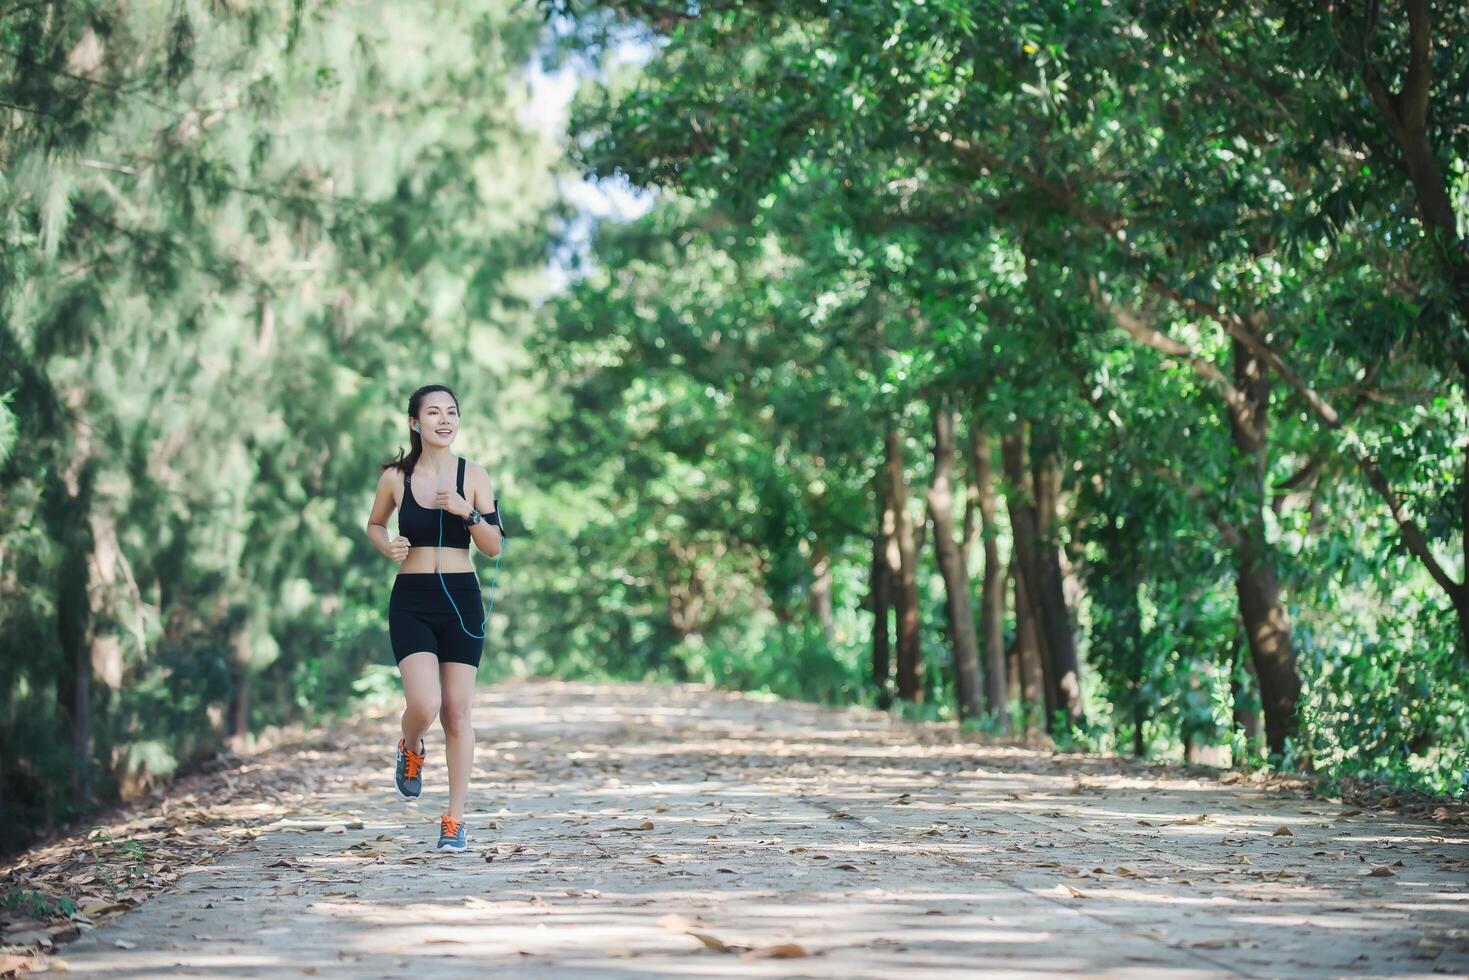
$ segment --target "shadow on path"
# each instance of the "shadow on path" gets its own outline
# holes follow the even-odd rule
[[[442,740],[430,739],[424,799],[406,804],[391,789],[395,718],[366,719],[310,760],[316,787],[244,845],[185,875],[176,889],[87,934],[62,952],[73,974],[110,977],[205,976],[482,977],[491,971],[538,977],[759,976],[881,978],[1060,973],[1138,977],[1412,975],[1469,971],[1469,892],[1465,833],[1236,784],[1147,772],[1134,765],[965,740],[949,729],[892,723],[881,713],[756,700],[697,687],[520,682],[481,691],[476,713],[479,748],[469,816],[471,852],[457,856],[431,851],[443,799]]]

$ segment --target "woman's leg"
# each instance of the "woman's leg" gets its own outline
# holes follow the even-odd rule
[[[424,734],[433,722],[440,706],[441,696],[438,658],[433,652],[421,651],[406,656],[398,663],[403,683],[406,703],[401,722],[405,746],[416,752]]]
[[[468,664],[445,662],[439,665],[439,677],[442,693],[439,713],[446,740],[446,757],[450,790],[448,815],[457,821],[463,819],[474,754],[474,735],[471,712],[477,667]]]

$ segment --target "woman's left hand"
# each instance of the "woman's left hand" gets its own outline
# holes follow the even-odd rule
[[[468,501],[456,491],[442,489],[437,492],[436,499],[439,508],[462,518],[467,518],[472,509]]]

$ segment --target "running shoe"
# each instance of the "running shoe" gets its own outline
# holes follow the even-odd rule
[[[464,820],[456,820],[445,814],[440,816],[441,826],[441,831],[437,846],[439,851],[465,851],[467,847],[467,838]]]
[[[416,753],[406,747],[404,739],[400,737],[395,768],[395,781],[397,790],[402,797],[410,800],[420,798],[422,790],[422,777],[421,772],[425,757],[426,746],[420,739],[420,751]]]

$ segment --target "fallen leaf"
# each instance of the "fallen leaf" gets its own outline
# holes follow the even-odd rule
[[[1168,826],[1177,825],[1196,825],[1204,823],[1209,819],[1209,815],[1206,813],[1193,817],[1182,818],[1169,822]]]
[[[90,917],[95,917],[108,914],[114,912],[125,911],[129,909],[129,906],[125,904],[112,902],[99,902],[89,904],[83,907],[82,912]]]
[[[1273,832],[1272,836],[1277,837],[1289,837],[1294,836],[1293,832],[1286,826],[1281,826]]]
[[[1378,866],[1367,872],[1365,876],[1370,877],[1385,877],[1394,876],[1394,872],[1387,866]]]
[[[791,943],[786,943],[753,949],[743,954],[741,958],[747,960],[771,958],[796,958],[805,957],[810,955],[804,948],[797,944]]]
[[[746,951],[749,947],[726,944],[715,936],[705,933],[690,931],[686,933],[700,941],[706,948],[723,953]]]

